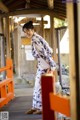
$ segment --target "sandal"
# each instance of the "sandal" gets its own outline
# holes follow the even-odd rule
[[[36,109],[31,109],[27,111],[26,110],[25,114],[33,114],[34,111],[35,113]]]
[[[41,110],[37,110],[32,113],[34,114],[42,114],[42,111]]]

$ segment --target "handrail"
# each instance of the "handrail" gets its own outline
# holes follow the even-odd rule
[[[0,68],[0,72],[2,72],[11,68],[11,66],[5,66],[7,67]]]
[[[56,120],[55,111],[63,114],[67,116],[68,117],[70,117],[70,99],[69,98],[65,98],[61,96],[56,94],[55,91],[55,79],[54,75],[50,74],[51,75],[47,74],[43,74],[45,75],[42,75],[41,79],[42,93],[42,102],[43,116],[43,120]]]
[[[51,110],[59,112],[67,116],[68,117],[70,117],[70,99],[67,97],[60,96],[52,93],[50,93],[50,106]],[[56,101],[56,102],[55,103],[55,101]]]
[[[4,79],[4,80],[0,82],[0,108],[7,104],[8,104],[8,102],[12,100],[14,97],[14,89],[13,76],[13,69],[12,60],[8,58],[6,61],[6,66],[2,68],[0,68],[0,72],[6,71],[6,79]]]

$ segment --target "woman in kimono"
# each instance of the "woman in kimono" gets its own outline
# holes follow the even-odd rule
[[[49,45],[44,39],[45,38],[43,38],[34,31],[34,28],[33,23],[34,22],[30,21],[26,23],[25,23],[23,27],[24,34],[25,32],[28,39],[29,38],[31,39],[32,47],[32,53],[35,59],[36,58],[38,62],[36,77],[35,80],[34,90],[33,93],[33,97],[32,108],[25,113],[29,114],[38,114],[42,113],[42,105],[41,90],[41,75],[45,73],[48,73],[50,71],[54,71],[56,67],[56,63],[53,61],[52,56],[52,52],[53,52]]]

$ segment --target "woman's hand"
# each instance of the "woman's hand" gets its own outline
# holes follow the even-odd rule
[[[51,71],[49,67],[47,70],[47,73],[51,73]]]
[[[55,69],[53,72],[51,69],[47,69],[47,73],[52,74],[56,73],[55,72]]]

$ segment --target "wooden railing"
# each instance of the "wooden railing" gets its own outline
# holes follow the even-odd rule
[[[43,120],[56,120],[55,113],[56,112],[62,113],[63,114],[67,116],[68,117],[70,117],[70,99],[66,97],[66,98],[62,96],[55,94],[55,77],[54,76],[50,74],[51,75],[44,75],[41,77],[42,91],[42,104],[43,116]]]
[[[14,89],[13,76],[13,69],[12,60],[11,59],[7,59],[6,62],[6,66],[2,68],[0,68],[0,72],[6,71],[6,79],[1,81],[0,84],[0,108],[7,104],[8,104],[8,102],[14,98]]]

